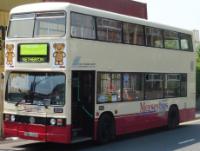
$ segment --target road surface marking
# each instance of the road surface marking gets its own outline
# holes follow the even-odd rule
[[[189,122],[180,123],[180,125],[184,125],[194,123],[200,122],[200,119],[196,119],[198,120],[187,121]]]
[[[188,143],[195,141],[195,139],[193,138],[191,139],[185,140],[178,143],[180,145]]]

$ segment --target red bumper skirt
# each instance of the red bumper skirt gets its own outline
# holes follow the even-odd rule
[[[41,141],[45,142],[49,142],[66,143],[70,143],[71,141],[71,126],[61,126],[63,127],[55,126],[49,126],[33,124],[25,124],[14,122],[10,122],[4,121],[4,137],[18,137],[24,139]]]

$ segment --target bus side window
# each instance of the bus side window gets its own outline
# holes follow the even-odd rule
[[[155,73],[156,74],[149,73],[151,74],[145,74],[145,100],[158,99],[160,99],[164,97],[164,81],[163,83],[164,79],[164,75],[163,74],[159,74]]]
[[[144,45],[145,45],[144,38],[144,26],[135,24],[128,23],[124,23],[123,26],[123,39],[125,43],[129,44]]]
[[[98,17],[97,18],[97,39],[102,41],[117,42],[122,42],[122,23],[119,21],[109,19]]]
[[[154,47],[163,48],[163,33],[161,29],[150,27],[146,27],[146,31],[145,29],[146,35],[146,42],[147,46]]]
[[[184,34],[180,33],[180,40],[181,46],[181,50],[192,51],[193,51],[192,44],[192,40],[191,35]]]
[[[89,39],[94,39],[96,38],[95,29],[95,18],[92,16],[86,15],[75,13],[71,13],[71,36],[74,37]]]
[[[123,101],[134,101],[143,100],[143,90],[142,77],[143,77],[141,73],[124,73],[123,76]]]
[[[97,99],[98,103],[113,102],[121,101],[121,74],[119,73],[98,73],[98,90]]]
[[[172,49],[180,49],[179,42],[179,40],[178,33],[173,31],[169,31],[165,30],[164,33],[164,44],[165,48]]]

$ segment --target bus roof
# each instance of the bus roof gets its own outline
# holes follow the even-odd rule
[[[162,29],[166,29],[179,32],[190,34],[192,34],[192,31],[176,27],[166,25],[149,21],[147,20],[135,17],[124,15],[116,13],[98,9],[88,7],[70,3],[64,2],[42,2],[40,3],[27,4],[19,6],[18,6],[12,9],[10,13],[11,14],[25,13],[32,12],[36,12],[55,11],[68,10],[68,9],[75,12],[91,15],[107,18],[108,18],[121,21],[131,23],[139,24],[147,26],[154,27]]]
[[[35,12],[40,12],[51,11],[66,10],[69,5],[70,5],[69,3],[61,2],[40,2],[42,3],[37,3],[29,4],[21,5],[13,8],[10,13],[13,14],[20,13]]]

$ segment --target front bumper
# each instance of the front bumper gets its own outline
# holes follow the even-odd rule
[[[24,139],[31,140],[35,140],[45,142],[68,143],[67,144],[71,142],[71,127],[70,125],[62,126],[52,126],[37,124],[32,124],[22,123],[16,122],[4,121],[3,126],[4,137],[18,137]]]

